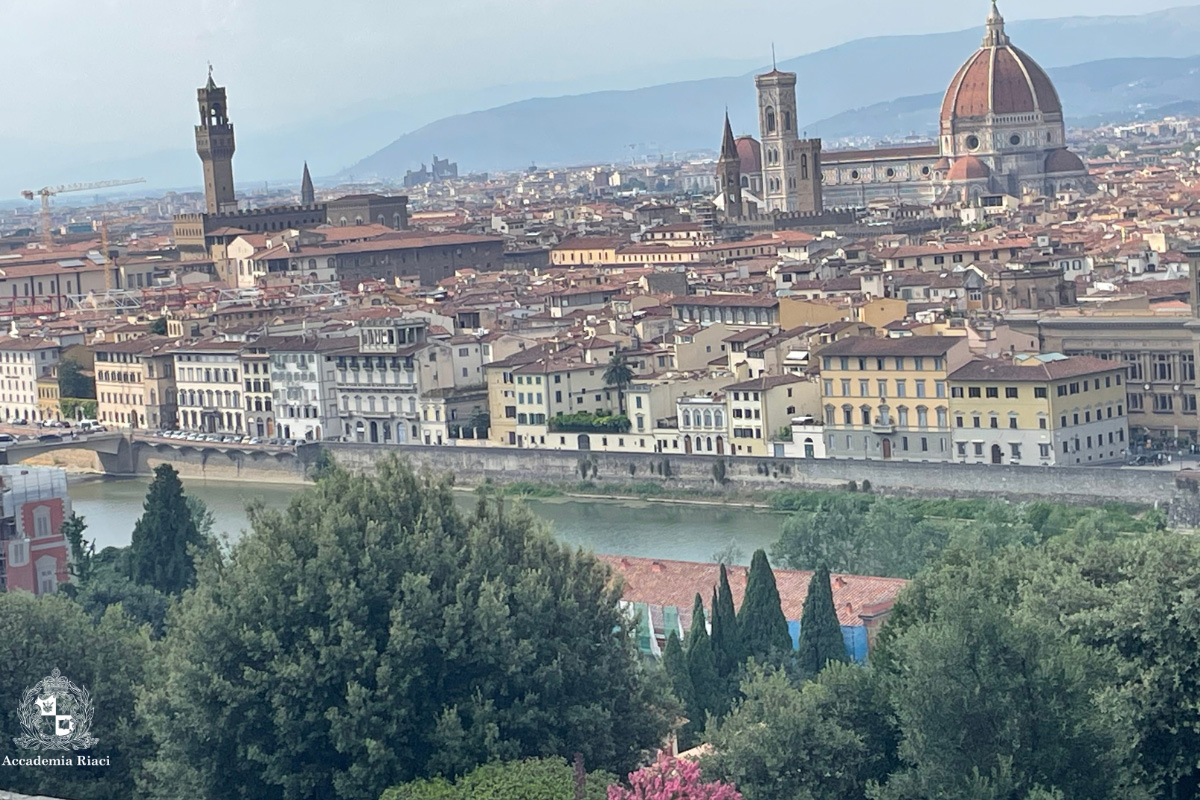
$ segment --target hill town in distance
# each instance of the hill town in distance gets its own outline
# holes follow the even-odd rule
[[[1183,113],[1074,124],[1070,106],[992,1],[981,3],[979,42],[946,77],[932,136],[834,146],[805,130],[805,82],[776,63],[739,85],[758,113],[710,118],[712,151],[500,172],[443,151],[403,174],[322,181],[300,162],[295,183],[249,189],[234,179],[241,95],[213,64],[171,102],[195,105],[194,142],[203,189],[140,197],[134,176],[32,189],[0,214],[0,624],[1,798],[177,800],[926,800],[1176,800],[1200,796],[1199,626],[1200,393],[1200,120]]]

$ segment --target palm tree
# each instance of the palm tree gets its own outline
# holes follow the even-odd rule
[[[619,410],[621,415],[625,415],[624,394],[625,390],[635,376],[634,370],[623,355],[614,353],[609,364],[605,370],[603,377],[606,385],[614,388],[618,391]]]

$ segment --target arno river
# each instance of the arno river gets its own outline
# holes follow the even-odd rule
[[[549,522],[556,538],[601,553],[686,560],[707,561],[734,540],[746,564],[755,548],[768,548],[778,537],[784,516],[740,507],[655,503],[634,500],[598,501],[562,498],[524,500],[532,511]],[[128,545],[136,519],[140,516],[149,479],[88,479],[71,482],[69,490],[74,510],[86,519],[89,537],[95,537],[97,548]],[[226,532],[234,540],[249,526],[243,507],[248,499],[261,498],[268,507],[283,508],[302,487],[229,482],[184,480],[185,491],[204,500],[216,517],[216,532]],[[464,510],[473,506],[476,498],[468,492],[455,493]]]

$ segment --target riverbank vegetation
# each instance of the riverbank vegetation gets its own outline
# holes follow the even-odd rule
[[[1200,626],[1195,624],[1200,583],[1200,540],[1159,530],[1161,519],[1143,509],[883,498],[862,492],[778,495],[774,505],[789,514],[778,550],[789,559],[816,561],[795,650],[766,552],[754,553],[741,608],[736,608],[724,568],[707,606],[698,596],[687,637],[669,636],[662,665],[644,660],[609,570],[589,554],[557,543],[529,511],[485,487],[471,511],[457,510],[448,478],[417,474],[404,462],[389,458],[368,475],[352,475],[332,464],[283,511],[251,508],[252,531],[229,548],[212,541],[203,510],[190,503],[172,470],[156,476],[133,548],[91,554],[82,520],[68,522],[76,583],[57,597],[0,594],[0,693],[16,698],[55,667],[93,692],[97,745],[88,754],[112,766],[12,770],[5,789],[85,800],[258,799],[492,800],[496,797],[596,799],[601,786],[644,767],[608,796],[622,799],[913,800],[934,796],[967,800],[1178,800],[1200,794]],[[874,643],[869,666],[846,662],[826,561],[915,574]],[[665,760],[647,767],[673,727],[685,744],[708,744],[698,770]],[[13,714],[0,721],[0,756],[28,757],[11,744],[21,725]]]
[[[0,617],[16,631],[27,624],[41,628],[47,643],[30,658],[11,658],[5,681],[33,686],[52,665],[88,685],[105,715],[92,756],[111,759],[120,769],[79,770],[14,771],[5,788],[84,800],[107,798],[377,798],[389,787],[441,776],[450,781],[488,763],[579,754],[589,770],[625,775],[643,765],[679,713],[677,703],[653,679],[634,646],[634,621],[619,607],[620,589],[593,555],[557,543],[531,513],[482,496],[471,513],[458,511],[448,477],[419,476],[404,462],[389,458],[370,475],[353,475],[332,466],[284,511],[250,508],[252,531],[230,548],[207,546],[201,524],[186,520],[186,498],[169,466],[155,477],[132,549],[107,560],[89,554],[83,526],[75,540],[84,555],[76,599],[0,595]],[[94,620],[86,604],[99,602],[90,587],[107,574],[164,599],[167,617],[157,632],[151,620],[135,620],[130,586]],[[14,716],[0,723],[0,755],[20,756],[10,743],[21,732]],[[3,645],[12,656],[31,639],[13,634]],[[109,637],[107,647],[92,646],[97,636]],[[126,649],[137,664],[119,664]],[[155,552],[138,551],[159,538]]]

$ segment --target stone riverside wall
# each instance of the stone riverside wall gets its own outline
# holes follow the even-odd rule
[[[1179,473],[1157,470],[1067,467],[1052,468],[869,461],[727,457],[505,449],[481,447],[382,446],[349,444],[325,445],[339,463],[354,470],[369,469],[379,459],[395,452],[435,471],[452,473],[460,483],[471,485],[488,478],[503,482],[524,481],[566,483],[581,481],[581,461],[589,462],[588,478],[602,491],[605,484],[626,484],[653,481],[680,488],[706,488],[721,492],[714,480],[714,463],[723,462],[728,487],[761,490],[839,488],[851,481],[869,481],[874,490],[891,494],[936,497],[959,496],[996,496],[1016,500],[1047,498],[1082,504],[1098,504],[1111,501],[1157,504],[1171,503],[1177,494],[1176,479]]]

